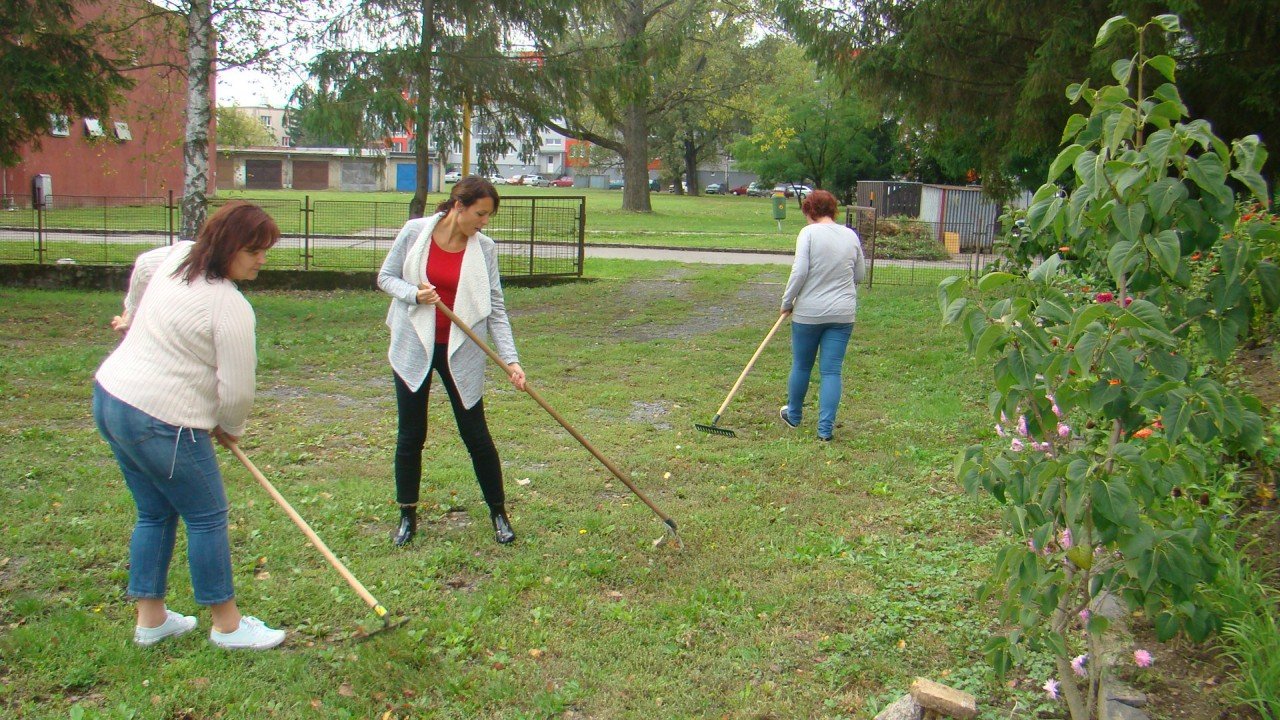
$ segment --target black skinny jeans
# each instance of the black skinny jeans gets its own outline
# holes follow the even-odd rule
[[[393,370],[398,412],[398,427],[394,469],[397,502],[405,505],[418,503],[422,473],[422,459],[427,430],[427,405],[431,381],[431,369],[439,375],[445,387],[461,437],[471,457],[474,470],[486,503],[493,512],[503,510],[505,497],[499,456],[486,424],[482,398],[470,409],[464,408],[447,364],[447,346],[437,345],[433,354],[432,365],[421,388],[414,392]]]

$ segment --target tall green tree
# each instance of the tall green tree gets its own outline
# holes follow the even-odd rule
[[[216,136],[219,144],[225,147],[237,147],[270,146],[275,145],[274,137],[270,131],[252,116],[234,107],[221,106],[216,108]]]
[[[651,212],[648,167],[652,159],[650,139],[658,119],[680,105],[698,74],[682,64],[689,41],[706,22],[731,10],[712,0],[617,0],[583,4],[568,33],[545,50],[547,88],[524,98],[525,109],[539,117],[541,123],[567,136],[584,140],[616,152],[623,159],[623,210]]]
[[[835,78],[820,75],[813,63],[799,58],[793,50],[780,52],[778,56],[790,69],[786,76],[761,89],[757,103],[758,111],[753,120],[753,131],[732,146],[739,167],[756,172],[764,182],[799,182],[807,180],[847,201],[851,200],[858,180],[877,179],[893,176],[900,167],[897,122],[876,112],[875,106],[864,101]]]
[[[205,220],[207,207],[209,129],[214,112],[211,87],[212,80],[218,70],[236,67],[251,67],[269,70],[282,64],[288,56],[287,48],[305,41],[330,22],[331,0],[149,0],[156,13],[174,13],[184,21],[186,62],[176,69],[185,75],[187,83],[183,194],[181,202],[180,237],[193,239]]]
[[[0,96],[0,165],[13,166],[19,162],[18,148],[30,142],[39,147],[40,138],[51,131],[54,115],[106,116],[120,92],[134,84],[120,72],[127,62],[109,42],[110,29],[100,22],[83,20],[78,7],[95,3],[64,0],[0,0],[0,74],[6,89]]]
[[[954,134],[983,137],[981,170],[985,187],[1002,195],[1016,184],[1031,186],[1050,159],[1070,110],[1060,90],[1075,77],[1098,75],[1125,53],[1113,43],[1093,48],[1088,32],[1118,12],[1136,18],[1160,12],[1164,6],[1138,0],[1095,0],[1047,4],[1030,0],[848,0],[820,5],[799,0],[778,0],[778,13],[788,29],[824,67],[839,73],[870,96],[880,98],[908,123],[949,128]],[[1280,137],[1280,53],[1280,0],[1241,3],[1224,0],[1191,0],[1178,5],[1187,33],[1166,48],[1164,38],[1153,38],[1154,49],[1163,49],[1180,64],[1180,85],[1189,106],[1231,137],[1257,132],[1264,140]],[[1264,171],[1275,174],[1275,159]]]
[[[445,154],[462,136],[464,105],[473,109],[473,125],[484,130],[479,146],[481,171],[489,169],[491,160],[523,139],[534,145],[537,128],[535,120],[506,100],[511,94],[535,81],[542,58],[537,52],[519,52],[509,38],[558,34],[570,4],[565,0],[475,0],[363,0],[357,13],[338,28],[335,41],[376,38],[374,47],[337,46],[320,53],[310,68],[316,81],[312,102],[316,123],[341,137],[347,145],[360,146],[382,138],[397,128],[413,128],[418,178],[409,213],[416,218],[425,213],[431,147]]]

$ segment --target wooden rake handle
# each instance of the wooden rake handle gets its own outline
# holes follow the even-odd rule
[[[250,472],[271,497],[303,532],[311,544],[315,547],[350,586],[380,618],[386,619],[387,611],[377,600],[331,551],[306,522],[274,487],[235,443],[231,443],[227,446],[231,451]]]
[[[676,523],[638,489],[626,474],[598,450],[529,385],[526,380],[524,391],[531,397],[546,411],[568,432],[607,468],[616,477],[670,527],[674,530]],[[454,325],[460,329],[498,365],[510,376],[512,368],[498,356],[468,325],[440,300],[434,304]]]
[[[738,391],[749,373],[771,339],[781,326],[783,322],[791,313],[781,313],[778,318],[746,365],[716,414],[717,419],[722,414]]]

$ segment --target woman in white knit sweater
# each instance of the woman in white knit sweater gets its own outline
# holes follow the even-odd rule
[[[137,517],[131,538],[128,594],[136,600],[135,643],[145,646],[192,631],[198,620],[167,609],[165,602],[168,570],[180,517],[187,527],[188,559],[195,602],[212,610],[211,642],[220,647],[262,649],[278,646],[286,635],[249,616],[242,616],[235,601],[227,526],[227,501],[212,441],[227,445],[242,436],[254,396],[256,360],[254,311],[234,283],[255,278],[281,233],[273,220],[258,206],[231,202],[211,216],[194,242],[184,242],[143,253],[135,262],[123,314],[112,319],[112,325],[125,339],[96,372],[92,410],[99,430],[113,451],[137,507]]]

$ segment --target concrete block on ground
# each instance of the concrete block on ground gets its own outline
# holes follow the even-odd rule
[[[1106,701],[1103,706],[1100,716],[1100,720],[1150,720],[1148,715],[1144,711],[1116,701]]]
[[[1148,699],[1146,694],[1117,681],[1105,681],[1103,695],[1106,700],[1114,701],[1137,708],[1141,708],[1146,706]]]
[[[923,709],[936,711],[958,720],[969,720],[977,716],[976,698],[970,694],[918,676],[911,685],[910,692]]]
[[[923,710],[912,695],[908,694],[903,696],[876,715],[874,720],[923,720]]]

